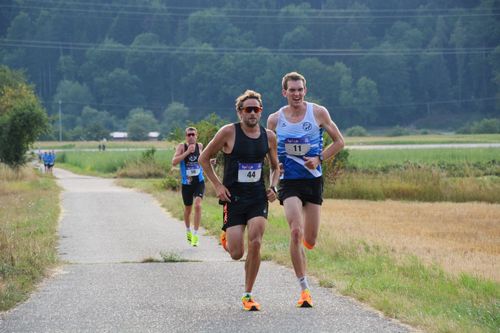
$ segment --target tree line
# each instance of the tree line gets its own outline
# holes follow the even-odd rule
[[[275,0],[218,0],[214,1],[132,0],[90,2],[61,0],[2,1],[0,19],[0,61],[11,68],[24,69],[52,119],[55,128],[46,138],[57,138],[59,110],[61,114],[64,139],[99,139],[111,131],[142,127],[167,133],[189,121],[198,121],[213,113],[227,120],[235,120],[234,98],[247,88],[262,92],[265,112],[269,115],[285,103],[281,95],[281,76],[295,69],[308,78],[309,99],[325,105],[341,128],[359,125],[366,127],[395,126],[458,129],[468,122],[500,117],[500,6],[496,0],[359,0],[355,2],[344,0],[289,1]]]

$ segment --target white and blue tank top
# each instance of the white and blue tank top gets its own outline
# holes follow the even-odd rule
[[[304,118],[299,122],[294,123],[287,121],[282,107],[278,112],[278,120],[276,128],[277,139],[278,145],[277,150],[279,161],[283,164],[284,172],[281,176],[281,179],[308,179],[320,177],[322,173],[321,163],[316,169],[310,169],[305,166],[305,161],[303,157],[311,157],[318,156],[322,153],[323,147],[323,131],[325,130],[318,125],[314,116],[313,107],[313,103],[306,103],[306,112]]]

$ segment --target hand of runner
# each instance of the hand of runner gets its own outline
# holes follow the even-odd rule
[[[230,198],[231,196],[231,195],[228,189],[222,184],[221,184],[216,187],[216,194],[219,199],[224,202],[231,202]]]
[[[269,202],[272,202],[276,200],[277,196],[277,194],[270,188],[269,187],[266,191],[267,198]]]
[[[196,144],[191,144],[187,147],[187,151],[190,153],[194,153],[196,148],[195,145]]]
[[[317,167],[321,162],[318,156],[315,156],[311,157],[303,157],[303,158],[305,161],[305,166],[310,169],[316,169]]]

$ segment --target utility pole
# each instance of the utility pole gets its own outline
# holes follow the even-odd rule
[[[62,140],[62,130],[61,113],[61,100],[59,100],[59,129],[59,142],[63,141]]]

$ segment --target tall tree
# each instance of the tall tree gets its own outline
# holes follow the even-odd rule
[[[176,128],[180,128],[184,127],[189,118],[190,110],[184,104],[177,102],[171,102],[168,106],[163,113],[161,127],[163,134],[169,134],[172,130]]]
[[[145,140],[148,138],[148,133],[152,131],[158,131],[158,123],[152,112],[141,108],[135,108],[130,111],[127,121],[127,130],[129,138],[134,141]]]
[[[61,101],[62,115],[62,121],[66,129],[76,127],[76,121],[84,107],[85,106],[90,105],[94,103],[94,98],[89,88],[85,84],[81,84],[78,82],[66,80],[62,80],[58,85],[56,93],[53,97],[52,110],[51,114],[57,115],[59,108],[59,101]]]
[[[384,43],[373,51],[382,53],[382,55],[370,55],[364,56],[361,60],[361,72],[376,82],[379,93],[381,106],[377,110],[379,117],[379,123],[385,125],[408,124],[410,119],[409,117],[414,110],[414,106],[410,91],[410,83],[409,68],[404,55],[392,54],[391,51],[394,47],[388,43]]]
[[[377,84],[372,80],[365,77],[361,77],[357,82],[355,91],[354,102],[356,114],[353,118],[355,119],[351,125],[357,124],[370,126],[374,124],[377,116],[376,111],[377,106],[379,102],[379,96],[377,88]]]
[[[168,64],[170,60],[169,50],[164,44],[160,43],[159,36],[152,33],[145,33],[137,36],[127,51],[125,61],[125,65],[130,73],[140,78],[142,82],[147,84],[141,85],[141,93],[149,102],[151,106],[156,108],[156,114],[159,115],[161,111],[161,105],[165,105],[168,101],[168,92],[174,84],[168,74]]]
[[[113,120],[109,113],[105,111],[99,111],[95,109],[88,106],[85,106],[82,111],[81,115],[78,120],[78,127],[80,128],[82,139],[87,140],[100,140],[107,137],[113,128]]]
[[[22,73],[14,71],[5,66],[0,66],[0,162],[1,162],[13,167],[17,167],[25,163],[25,155],[31,145],[39,136],[47,130],[48,119],[45,111],[42,107],[31,86],[28,85]]]
[[[126,69],[116,68],[110,73],[96,78],[94,83],[96,90],[99,94],[97,96],[101,105],[103,105],[115,115],[121,118],[125,118],[127,111],[131,108],[137,107],[145,105],[145,97],[140,93],[141,80],[136,76],[130,74]]]
[[[81,66],[79,74],[88,85],[94,88],[94,79],[97,77],[111,72],[117,68],[123,68],[125,64],[125,54],[127,50],[125,46],[111,39],[105,39],[104,41],[86,51],[85,57],[85,61]]]

